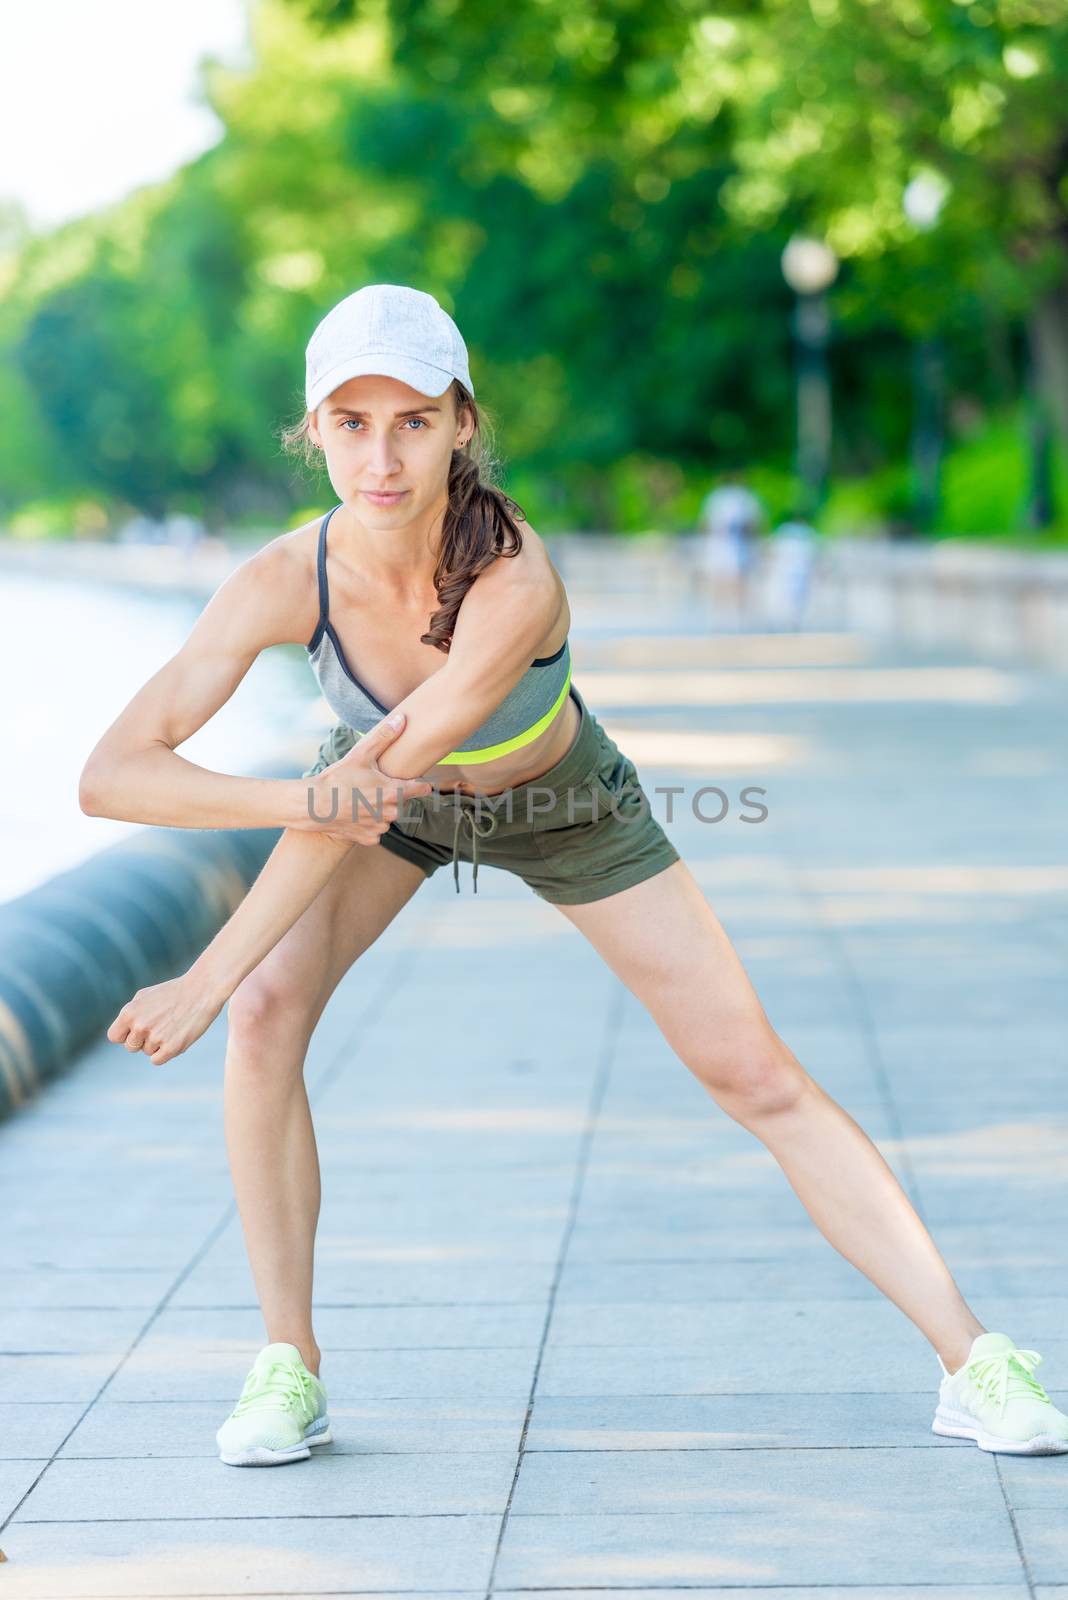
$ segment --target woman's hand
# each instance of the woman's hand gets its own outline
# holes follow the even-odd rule
[[[404,713],[395,713],[400,721],[394,726],[386,718],[359,739],[347,754],[307,781],[310,793],[307,818],[299,824],[299,829],[325,834],[341,842],[368,846],[377,844],[409,797],[430,793],[434,786],[427,779],[390,777],[378,765],[378,756],[400,733],[404,725]]]
[[[123,1043],[130,1053],[145,1053],[155,1066],[168,1062],[182,1053],[204,1033],[222,1009],[226,996],[208,988],[199,974],[186,973],[179,977],[138,991],[122,1009],[107,1031],[107,1038],[112,1042]]]

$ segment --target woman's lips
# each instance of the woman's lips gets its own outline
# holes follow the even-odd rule
[[[374,503],[385,505],[396,503],[409,491],[378,492],[370,491],[363,491],[364,496]]]

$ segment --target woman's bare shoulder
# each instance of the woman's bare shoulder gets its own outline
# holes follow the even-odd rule
[[[274,643],[307,643],[316,628],[319,612],[317,572],[316,567],[318,518],[268,539],[235,570],[226,582],[236,584],[235,602],[255,609],[265,635]]]
[[[528,521],[524,520],[520,525],[522,536],[522,548],[516,555],[496,561],[477,581],[491,578],[494,583],[524,588],[539,598],[543,595],[550,596],[555,602],[553,623],[539,650],[539,654],[552,654],[562,645],[570,629],[570,614],[564,584],[551,559],[546,543]]]
[[[520,583],[539,582],[552,582],[555,572],[545,542],[529,522],[524,520],[518,524],[521,534],[521,547],[517,552],[507,553],[486,570],[496,573],[499,581],[505,582],[509,577]]]
[[[566,609],[567,601],[564,583],[552,560],[548,544],[529,524],[523,523],[524,548],[529,550],[530,569],[540,577],[542,581],[550,584],[559,595],[562,607]]]

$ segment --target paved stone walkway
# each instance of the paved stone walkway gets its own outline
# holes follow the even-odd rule
[[[718,1597],[1051,1600],[1068,1584],[1068,1457],[1012,1460],[930,1433],[939,1367],[918,1330],[821,1238],[770,1154],[705,1096],[641,1009],[564,918],[500,871],[462,867],[460,897],[443,869],[348,975],[316,1031],[307,1066],[325,1180],[315,1294],[336,1441],[297,1466],[241,1472],[217,1461],[213,1437],[264,1338],[230,1190],[220,1118],[224,1017],[184,1056],[161,1070],[104,1042],[0,1131],[4,1229],[0,1354],[0,1588],[5,1597],[517,1593],[675,1590]],[[677,630],[659,645],[589,608],[576,618],[576,681],[652,787],[688,786],[669,830],[730,934],[775,1024],[817,1079],[861,1122],[894,1166],[982,1320],[1046,1356],[1038,1377],[1068,1407],[1068,876],[1064,680],[953,659],[891,659],[854,638],[700,640]],[[732,804],[722,824],[701,824],[688,808],[695,787],[719,783]],[[739,789],[765,787],[766,823],[737,821]]]

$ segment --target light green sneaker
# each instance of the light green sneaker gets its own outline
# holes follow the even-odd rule
[[[256,1357],[234,1410],[215,1434],[222,1462],[237,1466],[268,1466],[310,1457],[310,1446],[331,1441],[325,1388],[320,1380],[307,1369],[297,1347],[284,1341],[266,1345]]]
[[[939,1386],[939,1402],[931,1428],[938,1435],[973,1439],[983,1449],[994,1452],[1038,1455],[1068,1452],[1068,1415],[1057,1409],[1031,1372],[1044,1358],[1036,1351],[1016,1347],[1006,1333],[988,1332],[975,1337],[965,1364],[952,1375],[938,1357],[944,1375]]]

